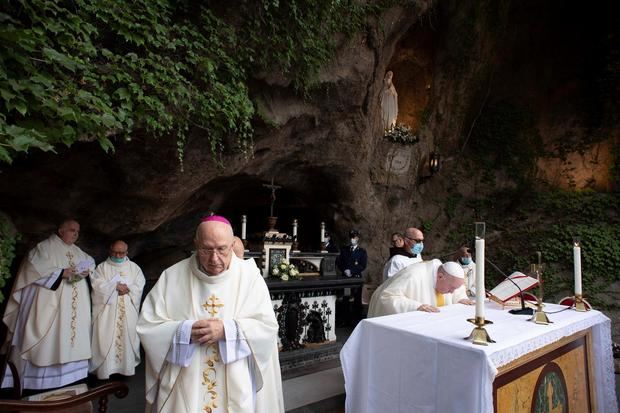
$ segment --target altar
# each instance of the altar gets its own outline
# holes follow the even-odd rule
[[[565,306],[546,304],[552,324],[540,325],[527,321],[530,316],[510,314],[493,303],[486,303],[485,316],[495,324],[485,326],[494,343],[482,347],[464,339],[471,333],[472,325],[465,320],[474,316],[474,307],[459,304],[441,308],[439,313],[412,312],[363,320],[346,342],[340,354],[345,381],[346,412],[426,412],[448,413],[453,412],[533,412],[554,411],[614,413],[618,411],[616,398],[609,318],[597,311],[579,312],[572,310],[561,311]]]

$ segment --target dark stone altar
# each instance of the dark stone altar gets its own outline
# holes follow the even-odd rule
[[[336,318],[346,316],[345,314],[336,314],[336,301],[343,296],[345,289],[361,290],[364,280],[357,278],[348,278],[340,276],[333,276],[325,277],[315,276],[297,280],[282,281],[278,279],[266,279],[275,312],[280,326],[279,335],[281,350],[286,351],[315,346],[336,341],[335,327],[336,323]]]

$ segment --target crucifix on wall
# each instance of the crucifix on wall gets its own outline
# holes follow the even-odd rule
[[[270,213],[270,217],[274,217],[274,206],[276,198],[276,190],[281,188],[281,186],[275,185],[274,184],[274,179],[272,176],[271,183],[269,184],[263,184],[263,186],[269,189],[271,189],[271,196]]]

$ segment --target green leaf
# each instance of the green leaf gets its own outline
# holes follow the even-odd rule
[[[26,101],[20,100],[14,104],[15,109],[20,113],[23,115],[25,115],[27,111]]]
[[[112,152],[112,154],[115,150],[115,148],[113,144],[107,137],[103,137],[98,140],[99,143],[102,149],[107,153]]]
[[[45,47],[47,48],[43,48],[43,54],[50,59],[55,62],[59,64],[74,73],[77,67],[76,62],[67,56],[58,52],[54,49]]]
[[[12,163],[12,158],[7,150],[2,146],[0,146],[0,160],[10,164]]]

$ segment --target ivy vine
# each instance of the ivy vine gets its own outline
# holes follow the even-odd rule
[[[97,141],[105,151],[113,151],[115,139],[131,139],[139,131],[154,138],[171,137],[176,140],[181,160],[189,129],[201,129],[213,154],[221,153],[225,142],[233,141],[238,150],[247,151],[252,143],[252,121],[256,111],[248,86],[251,74],[275,71],[290,79],[298,90],[307,90],[319,69],[330,57],[336,45],[337,33],[351,34],[362,27],[369,13],[377,13],[398,1],[382,1],[367,5],[351,0],[235,0],[226,4],[191,0],[135,0],[129,5],[123,0],[9,0],[0,5],[0,146],[0,160],[10,164],[18,153],[34,148],[52,152],[61,145],[69,146],[77,141]]]
[[[4,215],[0,213],[0,303],[2,303],[5,298],[2,291],[6,284],[6,280],[11,277],[11,267],[15,254],[15,245],[20,236],[15,232]]]

